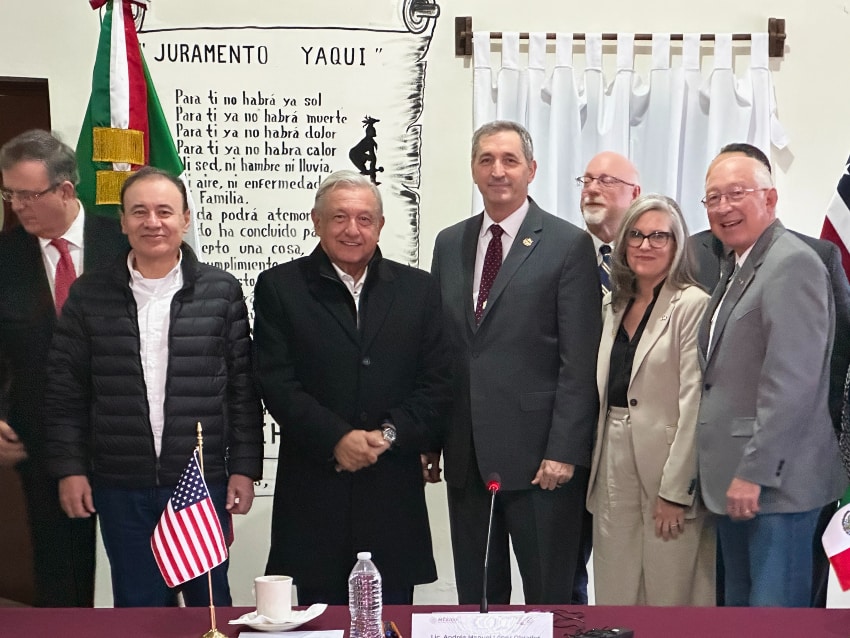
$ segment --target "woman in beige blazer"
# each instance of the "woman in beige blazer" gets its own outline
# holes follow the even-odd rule
[[[611,292],[603,302],[604,323],[597,368],[600,409],[586,505],[593,514],[594,572],[596,603],[611,605],[714,605],[715,531],[697,496],[695,432],[702,380],[697,359],[697,330],[709,297],[693,280],[689,263],[687,229],[677,204],[665,196],[649,194],[635,200],[625,215],[612,255]]]

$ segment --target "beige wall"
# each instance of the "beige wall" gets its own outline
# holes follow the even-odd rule
[[[454,57],[454,16],[473,15],[475,29],[491,30],[634,31],[765,31],[768,17],[785,17],[788,34],[786,59],[771,62],[780,116],[791,141],[789,149],[773,153],[780,193],[780,214],[786,225],[810,234],[818,234],[825,210],[850,149],[850,94],[847,61],[850,57],[850,6],[841,2],[786,0],[719,0],[702,4],[689,2],[610,0],[595,14],[587,3],[541,0],[440,0],[442,12],[428,56],[423,124],[421,210],[422,267],[429,267],[432,244],[438,230],[466,216],[471,194],[467,144],[471,133],[472,68],[470,59]],[[55,130],[71,143],[76,139],[89,94],[91,73],[99,30],[97,15],[84,0],[4,1],[0,10],[0,76],[48,77]],[[285,2],[233,2],[226,0],[153,0],[152,14],[156,22],[175,26],[212,25],[348,24],[366,26],[397,21],[397,0]],[[238,522],[233,575],[236,603],[250,602],[250,576],[260,573],[263,568],[271,499],[261,499],[248,519]],[[418,602],[453,602],[454,592],[443,486],[429,490],[440,581],[417,594]],[[99,600],[104,603],[108,580],[101,580]]]

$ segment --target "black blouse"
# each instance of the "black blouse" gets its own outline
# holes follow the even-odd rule
[[[609,370],[608,393],[608,407],[628,407],[628,390],[630,382],[635,352],[664,282],[664,280],[653,289],[653,299],[647,307],[639,325],[631,340],[621,321],[612,346]],[[634,300],[631,300],[622,317],[627,314]]]

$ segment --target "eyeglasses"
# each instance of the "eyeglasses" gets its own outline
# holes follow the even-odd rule
[[[770,190],[770,188],[743,188],[737,187],[723,193],[716,192],[706,195],[701,201],[707,210],[713,210],[721,206],[724,197],[728,203],[737,203],[741,201],[750,194],[756,192],[760,192]]]
[[[576,177],[575,180],[578,187],[583,188],[590,185],[593,181],[597,181],[600,186],[604,188],[613,188],[620,185],[624,185],[634,187],[634,184],[613,176],[605,174],[602,174],[596,177],[587,175]]]
[[[0,197],[7,202],[12,202],[16,197],[20,203],[29,203],[37,200],[43,196],[55,190],[61,183],[56,183],[42,191],[38,192],[23,190],[13,190],[2,188],[0,188]]]
[[[637,230],[633,229],[627,232],[626,239],[627,245],[636,248],[641,247],[645,239],[649,241],[650,247],[658,249],[663,248],[667,245],[670,239],[674,235],[670,232],[660,231],[656,231],[646,235]]]

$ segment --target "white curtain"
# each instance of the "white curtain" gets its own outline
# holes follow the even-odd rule
[[[674,197],[680,204],[692,233],[708,227],[701,203],[705,172],[710,161],[723,145],[732,142],[749,142],[770,155],[770,144],[780,149],[788,143],[778,119],[768,61],[768,34],[752,34],[748,68],[735,70],[731,34],[716,34],[711,68],[700,69],[701,49],[699,34],[686,34],[673,67],[670,34],[653,34],[648,74],[642,78],[635,70],[635,42],[633,34],[617,34],[616,60],[604,65],[602,34],[586,34],[584,69],[574,67],[572,34],[557,34],[554,51],[548,51],[545,33],[531,33],[526,55],[522,55],[519,33],[503,33],[500,61],[492,51],[489,32],[474,33],[474,128],[496,119],[514,120],[524,125],[532,135],[539,169],[529,193],[545,209],[583,227],[574,178],[582,174],[589,159],[599,152],[609,150],[628,156],[639,169],[643,193],[658,192]],[[482,202],[476,190],[471,212],[480,212]]]

